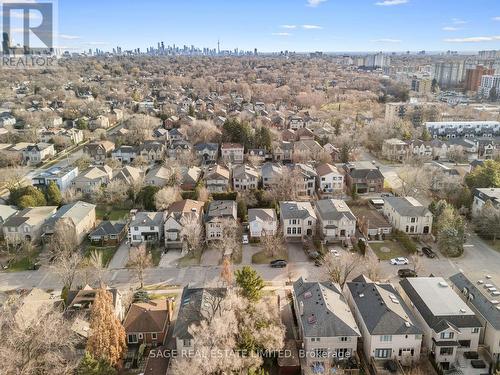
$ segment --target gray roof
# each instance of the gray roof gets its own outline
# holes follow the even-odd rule
[[[304,219],[309,216],[316,217],[313,209],[311,203],[307,202],[283,201],[279,203],[280,209],[280,217],[282,220],[289,219]]]
[[[88,215],[91,211],[95,210],[96,205],[82,201],[78,201],[73,203],[62,206],[59,210],[48,219],[45,226],[47,230],[53,229],[53,227],[58,220],[62,218],[70,218],[75,225],[76,225]]]
[[[427,207],[424,206],[413,197],[385,197],[384,199],[385,203],[388,203],[396,211],[402,216],[410,216],[414,217],[419,216],[424,216],[430,212]]]
[[[219,145],[216,143],[199,143],[195,145],[194,148],[197,151],[202,151],[206,149],[210,150],[211,151],[218,151]]]
[[[216,217],[232,217],[237,219],[233,216],[237,205],[235,201],[231,200],[219,200],[217,201],[212,201],[209,205],[207,212],[207,217],[208,219]]]
[[[251,222],[257,219],[259,219],[263,221],[275,221],[276,219],[276,211],[273,209],[255,208],[251,208],[253,209],[248,209],[248,222]]]
[[[364,276],[359,276],[351,282],[347,282],[347,286],[350,292],[360,314],[370,334],[375,335],[388,335],[421,334],[422,332],[416,321],[415,317],[402,298],[390,283],[375,283]]]
[[[297,306],[300,306],[297,312],[297,318],[300,324],[303,328],[304,336],[309,337],[328,337],[351,336],[359,337],[360,333],[353,316],[341,291],[339,286],[331,282],[305,282],[301,276],[293,285],[294,295]],[[304,314],[299,314],[302,307]]]
[[[183,339],[189,339],[193,337],[189,332],[189,327],[194,324],[198,324],[207,317],[206,316],[203,306],[215,306],[214,302],[225,296],[226,292],[226,288],[193,288],[185,287],[182,294],[181,303],[173,332],[173,337]]]
[[[118,235],[122,232],[126,225],[125,223],[107,221],[106,219],[106,221],[102,221],[89,235],[89,237],[96,237],[112,235]]]
[[[347,205],[343,200],[329,199],[324,199],[316,202],[316,207],[322,220],[340,220],[344,217],[352,221],[356,221],[356,218]]]
[[[450,281],[461,291],[467,290],[467,295],[468,303],[473,306],[486,321],[493,326],[496,330],[500,330],[500,310],[496,307],[500,306],[496,303],[491,302],[499,299],[487,294],[487,290],[481,290],[462,273],[458,273],[450,277]]]
[[[426,322],[428,326],[436,332],[440,332],[448,327],[467,328],[481,327],[479,320],[467,306],[450,287],[439,286],[439,282],[444,282],[444,278],[436,277],[428,278],[411,278],[416,280],[405,279],[399,282],[402,288]],[[423,281],[426,285],[421,285]],[[450,309],[454,309],[453,314]],[[463,309],[463,313],[459,310]],[[432,285],[430,281],[434,282]]]
[[[138,226],[161,226],[163,222],[163,212],[137,212],[132,220],[131,219],[130,225],[131,227]]]

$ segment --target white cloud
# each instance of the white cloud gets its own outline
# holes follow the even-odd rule
[[[281,25],[280,27],[286,29],[296,29],[297,27],[296,25],[292,25],[284,24],[285,25]]]
[[[383,0],[385,1],[380,1],[375,3],[375,5],[382,6],[393,6],[398,5],[405,4],[409,2],[409,0]]]
[[[495,21],[500,21],[500,16],[495,16],[497,17],[493,17],[492,20]]]
[[[328,1],[326,0],[307,0],[307,6],[312,7],[316,7],[322,3]]]
[[[378,43],[400,43],[403,41],[399,39],[385,38],[379,38],[381,39],[377,39],[371,40],[371,42]]]
[[[452,18],[452,20],[453,24],[458,25],[460,25],[468,23],[468,22],[459,18]]]
[[[498,36],[486,36],[472,37],[456,38],[452,38],[444,39],[445,42],[454,43],[474,43],[485,42],[496,41],[500,41],[500,35]]]
[[[82,38],[80,36],[64,34],[59,34],[58,37],[62,39],[69,40],[73,40]]]
[[[91,42],[86,42],[82,44],[93,46],[108,45],[110,44],[108,42],[100,41],[89,41]]]
[[[445,26],[447,27],[443,27],[442,30],[445,31],[457,31],[461,29],[456,27],[450,26]]]
[[[302,28],[307,30],[318,29],[322,29],[322,27],[318,25],[303,24],[305,25],[301,25]]]
[[[277,36],[290,36],[293,34],[286,32],[274,32],[276,33],[272,33],[272,35]]]

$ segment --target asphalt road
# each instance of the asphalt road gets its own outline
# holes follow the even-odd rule
[[[473,278],[483,278],[487,274],[491,275],[496,283],[500,286],[500,253],[492,249],[483,241],[473,234],[466,245],[464,255],[456,259],[448,259],[441,256],[435,259],[431,259],[424,257],[420,257],[421,265],[420,276],[427,276],[431,274],[448,277],[461,270]],[[220,266],[196,266],[187,268],[168,267],[147,269],[145,273],[145,284],[163,283],[182,286],[187,285],[200,286],[209,284],[218,279],[220,272]],[[44,266],[37,271],[11,272],[0,272],[0,290],[4,291],[22,288],[37,288],[59,290],[62,286],[57,276],[50,267]],[[287,268],[279,269],[272,268],[267,265],[252,265],[268,283],[278,286],[283,285],[290,278],[295,279],[302,276],[311,281],[323,280],[325,275],[322,269],[307,261],[290,262]],[[104,278],[108,285],[124,289],[138,286],[137,279],[133,271],[121,268],[104,270]],[[397,282],[397,269],[412,266],[391,266],[388,261],[381,261],[380,266],[383,279]],[[84,285],[86,281],[84,275],[76,281],[74,285]],[[241,265],[234,268],[243,267]],[[353,277],[358,275],[353,273]]]

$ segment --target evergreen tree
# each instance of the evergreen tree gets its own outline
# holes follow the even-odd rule
[[[470,173],[465,177],[465,181],[467,185],[470,189],[479,188],[496,188],[500,187],[500,162],[493,160],[486,160],[482,166],[478,166]]]
[[[424,141],[429,141],[433,138],[432,137],[430,133],[426,127],[424,127],[422,132],[421,139]]]
[[[62,195],[60,190],[56,183],[53,181],[51,181],[48,186],[46,192],[46,196],[47,202],[49,205],[53,205],[58,206],[61,204],[62,200]]]
[[[76,375],[115,375],[117,372],[110,364],[103,360],[97,360],[92,357],[87,351],[76,370]]]
[[[499,236],[500,238],[500,210],[499,210],[493,206],[492,202],[488,200],[482,208],[480,213],[475,217],[474,223],[476,226],[476,230],[482,237],[489,238],[493,239],[495,242]]]
[[[91,356],[99,361],[104,360],[112,366],[116,366],[118,362],[123,356],[126,350],[125,331],[119,319],[116,317],[112,302],[111,293],[102,288],[97,290],[94,302],[91,309],[90,326],[90,335],[88,339],[86,349]]]
[[[241,289],[241,294],[245,297],[250,301],[255,302],[261,298],[262,294],[262,290],[264,287],[264,282],[261,276],[252,268],[248,266],[244,266],[241,270],[236,270],[235,273],[236,279],[236,283]]]

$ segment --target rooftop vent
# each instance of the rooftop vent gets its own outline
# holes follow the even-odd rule
[[[304,293],[304,298],[305,298],[307,299],[312,297],[312,293],[308,291],[309,292]]]
[[[490,278],[493,276],[489,275],[484,276],[488,279],[492,279]]]
[[[409,328],[410,326],[411,328],[411,324],[409,322],[405,321],[405,326]]]
[[[448,284],[444,281],[440,281],[439,284],[439,286],[444,288],[448,287]]]
[[[362,292],[360,295],[359,293],[359,297],[362,298],[365,296]]]
[[[462,308],[458,311],[463,314],[466,313],[466,310]]]
[[[313,324],[316,323],[317,320],[315,316],[313,315],[312,315],[308,317],[308,322],[309,324]]]
[[[497,300],[492,300],[490,301],[491,303],[497,305],[495,304],[499,304],[499,301]]]

